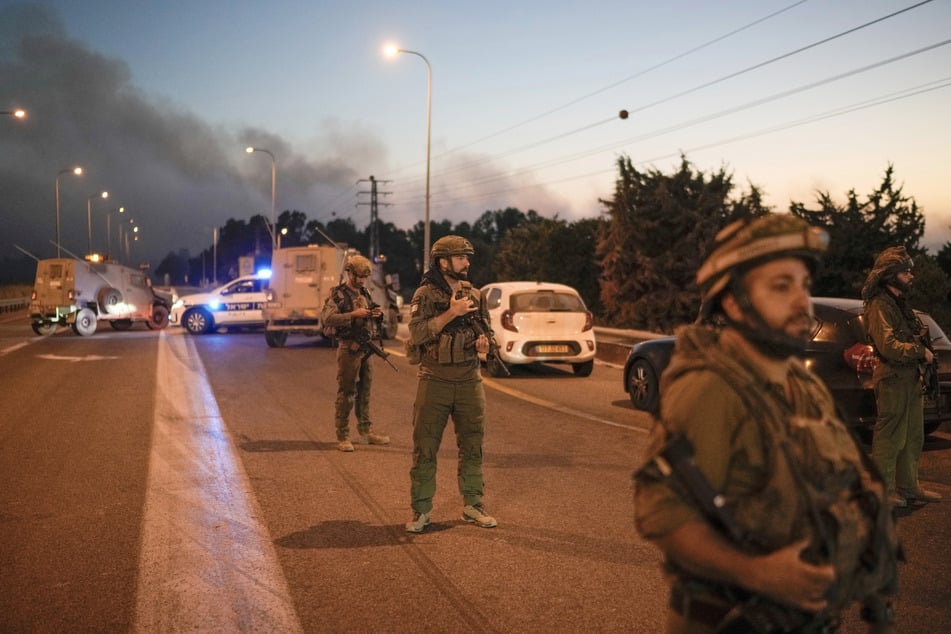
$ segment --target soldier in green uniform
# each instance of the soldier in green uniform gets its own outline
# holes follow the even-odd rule
[[[906,507],[909,501],[936,502],[941,500],[941,494],[921,488],[918,481],[918,462],[923,448],[924,436],[923,397],[918,364],[931,364],[934,354],[924,343],[928,330],[907,303],[905,295],[913,283],[912,260],[903,247],[889,247],[878,255],[862,289],[868,333],[880,361],[873,374],[877,416],[873,435],[872,456],[888,488],[890,501],[897,507]]]
[[[816,632],[833,630],[838,614],[855,601],[863,602],[868,620],[886,621],[890,610],[885,598],[897,588],[897,540],[884,486],[872,473],[861,450],[837,415],[831,395],[823,383],[800,359],[813,325],[810,288],[814,264],[827,247],[827,234],[790,215],[772,214],[747,222],[739,221],[723,228],[696,278],[703,297],[698,322],[678,330],[675,352],[662,377],[660,412],[654,426],[643,466],[635,471],[635,518],[638,531],[662,550],[671,587],[666,632]],[[689,460],[674,460],[673,446],[688,447]]]
[[[382,315],[380,306],[375,306],[365,286],[372,270],[372,263],[362,255],[350,256],[345,266],[347,281],[333,289],[323,308],[321,317],[326,335],[332,332],[338,343],[336,359],[338,388],[335,405],[335,422],[338,451],[353,452],[355,447],[349,438],[349,418],[351,410],[355,410],[359,444],[387,445],[390,441],[389,437],[374,432],[369,411],[369,404],[373,372],[369,351],[365,347],[365,343],[377,337],[378,319]]]
[[[461,236],[449,235],[436,241],[431,248],[431,264],[411,302],[408,345],[410,362],[419,364],[417,393],[414,405],[413,464],[410,470],[412,519],[405,527],[408,532],[419,533],[429,524],[436,487],[437,455],[448,419],[452,416],[458,450],[458,488],[463,497],[462,519],[488,529],[497,525],[496,519],[486,514],[483,504],[484,482],[482,466],[485,419],[485,398],[478,353],[487,354],[491,335],[488,314],[480,293],[468,280],[469,260],[474,253],[473,245]]]

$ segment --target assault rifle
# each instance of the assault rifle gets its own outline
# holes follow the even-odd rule
[[[499,345],[490,334],[490,328],[483,321],[481,311],[477,310],[462,318],[468,321],[470,325],[477,335],[485,335],[489,342],[489,350],[487,354],[487,359],[491,359],[503,372],[505,376],[511,376],[511,373],[499,355]],[[455,294],[456,299],[460,299],[466,296],[465,290],[461,287]]]
[[[918,367],[919,374],[922,384],[922,390],[924,394],[934,401],[937,415],[941,415],[941,401],[938,357],[930,333],[930,331],[926,325],[920,325],[920,334],[918,338],[922,345],[933,353],[933,357],[931,363],[919,362]]]
[[[763,547],[752,534],[746,531],[738,524],[725,506],[724,496],[718,494],[693,459],[693,446],[683,434],[674,434],[654,460],[654,464],[665,478],[673,478],[677,485],[675,489],[695,504],[704,516],[736,546],[746,552],[766,552]],[[737,588],[729,588],[729,600],[737,601],[738,614],[719,626],[717,632],[755,632],[762,633],[785,632],[809,632],[823,622],[808,613],[776,602],[768,598]]]
[[[382,345],[374,342],[373,331],[382,332],[383,322],[382,312],[379,316],[369,318],[373,324],[373,328],[364,328],[360,329],[360,334],[355,341],[365,352],[365,358],[373,354],[383,359],[394,371],[399,372],[398,368],[388,359],[390,353],[385,350]],[[369,307],[371,311],[381,308],[379,304],[371,301]]]

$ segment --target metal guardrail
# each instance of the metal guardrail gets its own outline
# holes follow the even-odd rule
[[[21,297],[23,298],[5,299],[0,301],[0,313],[5,312],[12,312],[24,309],[27,307],[30,301],[30,297]]]

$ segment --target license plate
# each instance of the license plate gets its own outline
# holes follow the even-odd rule
[[[540,345],[536,347],[538,353],[547,354],[561,353],[563,354],[569,352],[569,347],[566,345]]]

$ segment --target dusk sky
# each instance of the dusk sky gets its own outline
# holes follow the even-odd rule
[[[407,229],[423,219],[426,145],[426,63],[416,55],[383,56],[383,46],[390,43],[424,54],[432,66],[432,220],[473,221],[485,211],[512,207],[569,220],[602,214],[598,199],[612,197],[618,155],[628,155],[639,168],[676,169],[681,154],[706,174],[726,166],[739,190],[758,185],[776,211],[786,211],[792,199],[814,208],[817,190],[842,203],[851,188],[864,200],[892,163],[897,180],[926,212],[925,245],[934,252],[951,239],[951,124],[951,0],[848,0],[496,1],[369,1],[55,0],[25,3],[0,0],[0,111],[22,108],[30,113],[24,121],[0,115],[0,255],[16,256],[15,244],[45,258],[55,255],[55,180],[60,169],[82,164],[87,174],[59,177],[63,246],[80,254],[87,246],[86,199],[106,188],[110,201],[93,200],[93,248],[105,250],[107,210],[123,205],[134,216],[143,234],[135,254],[156,264],[167,252],[188,249],[193,256],[212,242],[212,227],[270,212],[270,157],[244,153],[248,144],[269,149],[277,160],[277,208],[303,211],[310,220],[350,216],[360,229],[369,222],[363,178],[387,179],[381,219]]]

